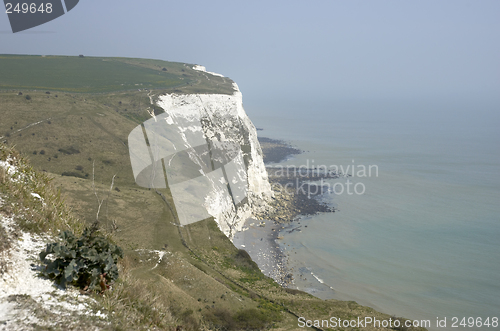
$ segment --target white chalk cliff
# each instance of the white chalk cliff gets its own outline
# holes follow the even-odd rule
[[[136,182],[141,186],[159,188],[168,186],[172,194],[180,224],[185,225],[213,216],[222,231],[231,239],[236,232],[241,230],[245,221],[255,213],[267,208],[267,203],[273,194],[269,182],[255,128],[243,108],[242,95],[235,83],[233,95],[221,94],[169,94],[158,96],[156,104],[166,112],[155,116],[144,123],[144,133],[141,127],[136,128],[129,136],[129,143]],[[143,140],[143,133],[149,143],[148,148]],[[205,71],[203,67],[198,66],[194,69]],[[165,170],[166,181],[163,174],[162,166]]]

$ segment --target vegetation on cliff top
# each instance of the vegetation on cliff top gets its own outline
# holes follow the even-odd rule
[[[109,93],[113,92],[143,89],[153,89],[173,93],[214,93],[231,94],[235,91],[232,86],[232,82],[229,78],[214,76],[192,69],[193,65],[157,60],[125,58],[61,56],[50,56],[0,55],[0,89],[17,90],[32,90],[55,91],[73,93]]]

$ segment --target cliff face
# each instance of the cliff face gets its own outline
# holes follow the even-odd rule
[[[152,118],[134,129],[129,136],[129,147],[134,174],[137,184],[144,187],[164,188],[169,187],[181,225],[193,223],[213,216],[219,225],[220,229],[230,238],[241,229],[245,220],[254,213],[268,207],[266,203],[272,194],[255,128],[243,109],[241,93],[235,83],[233,95],[217,94],[168,94],[159,96],[156,104],[166,112],[159,114],[152,114]]]

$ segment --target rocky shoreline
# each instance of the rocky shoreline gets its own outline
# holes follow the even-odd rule
[[[288,265],[288,259],[285,254],[280,248],[278,240],[282,239],[279,232],[287,229],[291,231],[299,231],[302,226],[307,227],[307,225],[293,226],[294,221],[298,221],[301,216],[313,215],[322,212],[335,212],[334,208],[316,199],[328,189],[314,182],[329,178],[339,178],[339,174],[332,172],[323,172],[316,168],[304,168],[284,167],[277,163],[302,152],[283,141],[258,137],[260,142],[271,186],[275,196],[270,203],[271,208],[255,215],[255,219],[251,219],[246,222],[243,230],[235,235],[233,242],[236,247],[245,249],[259,266],[263,273],[272,278],[283,287],[293,287],[293,279],[292,270]]]
[[[266,165],[273,163],[277,163],[281,162],[285,160],[290,156],[302,153],[302,151],[291,146],[282,140],[278,140],[264,137],[258,137],[259,143],[263,152],[263,160]]]
[[[289,166],[285,166],[277,164],[268,164],[269,160],[280,162],[293,155],[301,153],[301,151],[288,145],[283,141],[266,138],[259,138],[264,156],[265,161],[271,187],[274,193],[274,198],[270,204],[272,208],[271,211],[266,211],[256,215],[258,219],[268,219],[280,223],[288,223],[300,216],[304,216],[313,215],[320,212],[335,212],[335,209],[327,204],[316,199],[330,189],[315,182],[325,179],[338,178],[340,174],[330,171],[323,171],[317,168],[310,168]]]

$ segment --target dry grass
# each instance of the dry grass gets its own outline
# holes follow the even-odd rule
[[[114,330],[165,330],[174,329],[177,321],[172,315],[168,303],[163,300],[154,283],[138,278],[133,276],[129,267],[130,263],[129,259],[125,258],[120,264],[120,278],[118,282],[114,284],[112,290],[105,293],[99,300],[100,304],[104,307],[109,314]]]
[[[10,238],[2,225],[0,225],[0,254],[9,249],[10,245]],[[0,274],[2,271],[2,269],[0,265]],[[1,218],[1,214],[0,216]]]
[[[0,275],[1,275],[8,271],[7,267],[6,258],[8,254],[8,251],[11,245],[11,240],[7,233],[1,224],[0,225]],[[0,219],[1,217],[3,215],[0,215]]]
[[[5,168],[0,168],[0,192],[3,196],[4,202],[0,207],[0,211],[14,215],[16,222],[23,230],[40,234],[45,234],[56,235],[61,231],[66,230],[70,230],[77,234],[81,233],[83,229],[83,224],[71,214],[70,208],[66,205],[59,192],[55,190],[49,177],[41,172],[35,171],[31,165],[14,149],[3,144],[0,144],[0,160],[8,162],[16,171],[12,174],[8,174]]]

